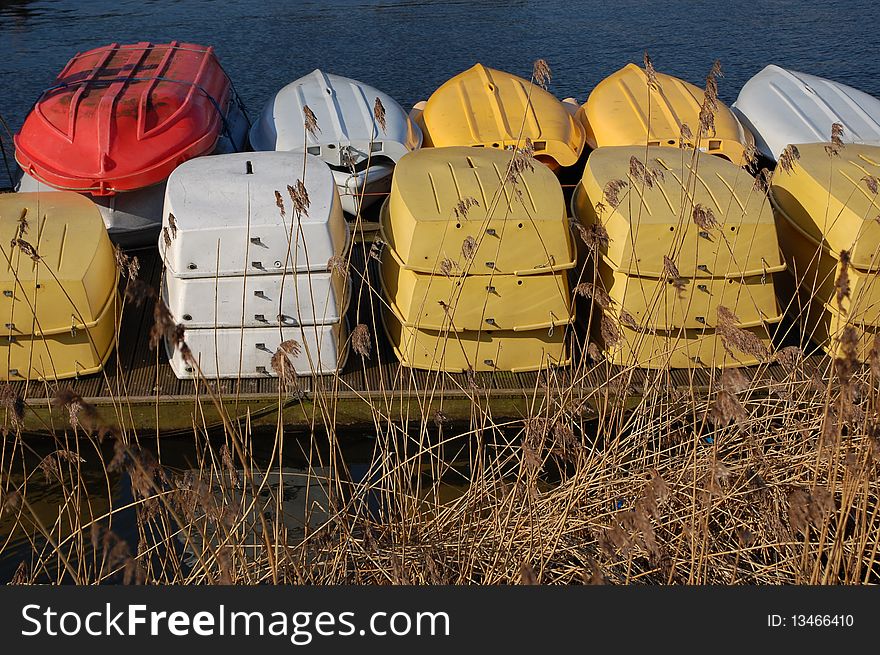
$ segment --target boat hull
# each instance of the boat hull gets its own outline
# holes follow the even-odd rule
[[[79,54],[70,60],[53,87],[43,93],[15,137],[16,157],[23,170],[33,177],[54,187],[97,195],[110,195],[158,184],[182,161],[213,151],[223,128],[222,112],[232,99],[232,87],[212,48],[177,42],[157,44],[143,42],[129,45],[114,44]]]
[[[880,185],[880,146],[853,145],[842,147],[837,155],[830,155],[826,149],[832,144],[817,143],[799,146],[799,157],[793,161],[790,170],[780,166],[773,174],[771,189],[772,199],[778,212],[784,213],[789,221],[816,243],[824,242],[837,259],[842,251],[849,251],[851,266],[867,271],[880,271],[880,223],[875,219],[880,213],[880,195],[871,189],[871,184]]]
[[[458,274],[532,274],[553,272],[574,267],[576,258],[561,188],[556,177],[543,166],[521,172],[516,187],[503,177],[510,162],[510,153],[467,147],[422,149],[404,157],[396,168],[389,197],[381,212],[382,238],[397,254],[407,269],[425,273],[442,273],[446,259]],[[523,202],[517,192],[528,198],[530,202]]]
[[[162,214],[167,181],[163,180],[157,184],[134,190],[107,196],[84,194],[98,206],[111,240],[125,249],[134,249],[154,245],[158,239],[162,224]],[[247,146],[247,120],[238,105],[233,103],[227,115],[230,132],[222,134],[212,155],[244,151]],[[47,192],[60,190],[39,181],[25,172],[19,182],[17,190],[21,192]]]
[[[764,195],[754,190],[754,180],[737,166],[719,158],[702,156],[695,162],[672,148],[606,147],[593,151],[572,199],[572,214],[588,229],[593,225],[602,225],[608,233],[608,240],[600,244],[600,253],[617,271],[631,275],[659,278],[668,277],[664,256],[669,257],[681,277],[700,278],[766,275],[783,269],[772,210]],[[712,211],[717,226],[699,226],[694,219],[694,211],[698,206]],[[631,171],[634,158],[658,177],[649,185]],[[623,183],[614,202],[609,199],[608,188],[615,183]]]
[[[340,197],[342,209],[347,214],[353,217],[377,202],[384,199],[390,191],[394,166],[389,164],[375,164],[363,171],[353,173],[341,170],[333,169],[333,175]]]
[[[383,311],[383,324],[394,351],[401,365],[410,368],[461,373],[469,371],[480,372],[523,372],[540,370],[555,366],[567,366],[570,362],[567,331],[564,327],[517,332],[509,331],[469,331],[459,332],[424,330],[404,326],[392,310]]]
[[[843,269],[840,261],[826,245],[815,242],[782,212],[778,210],[777,221],[779,235],[788,264],[789,272],[797,282],[797,286],[815,302],[830,305],[836,302],[836,283]],[[841,299],[839,307],[852,321],[869,325],[880,325],[880,275],[876,272],[868,272],[848,265],[846,273],[850,292]]]
[[[289,326],[337,323],[342,319],[349,301],[348,277],[331,272],[306,272],[276,275],[182,278],[168,274],[163,281],[163,296],[174,317],[189,329],[234,326],[253,328],[272,326]]]
[[[289,152],[256,152],[222,155],[190,160],[174,171],[168,181],[163,212],[163,232],[159,240],[159,250],[171,274],[184,278],[273,275],[286,271],[329,271],[331,258],[343,254],[348,244],[349,228],[344,218],[338,192],[329,166],[317,157]],[[295,211],[292,195],[300,178],[304,178],[309,206]]]
[[[172,370],[179,379],[197,378],[200,374],[209,379],[224,379],[278,377],[278,371],[272,368],[272,359],[283,342],[295,340],[299,346],[299,353],[288,352],[287,356],[297,375],[304,376],[332,374],[338,372],[344,365],[347,354],[347,324],[343,321],[333,325],[274,328],[208,328],[187,330],[185,334],[186,345],[190,348],[195,365],[185,360],[180,351],[166,344],[166,349]]]
[[[714,115],[715,127],[711,134],[700,133],[700,113],[704,97],[704,90],[672,76],[656,72],[656,86],[651,86],[644,70],[634,64],[628,65],[601,81],[590,94],[578,114],[586,129],[586,139],[591,148],[611,146],[655,146],[678,148],[680,143],[729,160],[738,165],[745,165],[747,159],[746,150],[754,142],[751,133],[743,127],[729,108],[718,101]],[[688,126],[693,136],[683,135],[682,125]]]
[[[551,274],[522,276],[504,275],[480,275],[452,276],[425,274],[407,270],[391,248],[383,251],[381,269],[382,291],[405,326],[438,331],[493,330],[525,331],[566,325],[572,321],[571,301],[567,274]]]
[[[738,327],[751,327],[779,319],[780,314],[772,275],[737,276],[726,278],[681,278],[680,289],[670,279],[631,276],[617,271],[604,260],[598,266],[599,278],[617,311],[626,311],[637,324],[652,329],[688,328],[693,329],[714,328],[717,324],[718,309],[722,306],[732,311],[739,319]]]
[[[880,145],[880,100],[852,87],[816,76],[785,69],[775,65],[769,65],[745,83],[732,107],[733,111],[754,135],[759,153],[776,162],[788,144],[802,144],[828,141],[831,136],[832,123],[839,123],[843,128],[841,138],[843,142]]]
[[[411,114],[425,134],[425,145],[436,147],[461,146],[476,146],[503,150],[510,147],[525,147],[527,139],[531,142],[535,158],[547,164],[553,169],[575,165],[583,151],[585,140],[584,128],[563,103],[538,84],[511,74],[478,64],[447,81]]]
[[[724,340],[719,332],[711,328],[689,329],[684,328],[652,331],[648,329],[635,329],[606,314],[606,318],[616,326],[619,338],[616,343],[608,343],[602,338],[600,321],[594,321],[594,338],[604,345],[605,356],[611,364],[629,367],[653,369],[731,368],[758,364],[765,360],[753,354],[741,352],[733,348],[728,352],[724,345]],[[772,336],[776,326],[771,324],[745,328],[768,353],[772,352]]]

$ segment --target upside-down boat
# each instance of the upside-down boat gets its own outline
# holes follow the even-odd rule
[[[398,255],[406,269],[424,273],[443,273],[445,260],[451,260],[463,274],[506,274],[523,275],[551,272],[574,268],[575,258],[562,191],[556,177],[538,169],[525,171],[516,185],[506,178],[511,152],[463,147],[421,149],[403,158],[393,179],[389,197],[382,209],[382,238]],[[469,256],[462,255],[464,241],[473,242]]]
[[[405,154],[420,147],[422,142],[422,131],[412,122],[399,104],[389,95],[363,82],[317,70],[283,87],[269,100],[250,131],[250,143],[255,150],[299,151],[318,156],[331,166],[345,212],[354,215],[380,198],[388,191],[395,163]],[[304,126],[314,118],[314,125],[308,131]]]
[[[586,130],[587,143],[593,148],[609,146],[641,146],[696,147],[705,152],[723,157],[739,165],[746,163],[746,149],[753,144],[753,137],[741,124],[728,107],[719,101],[714,114],[714,130],[708,133],[700,128],[700,113],[704,98],[704,90],[671,75],[656,72],[656,84],[651,84],[644,69],[631,63],[601,81],[590,94],[579,113]]]
[[[746,365],[759,362],[754,352],[729,353],[717,331],[725,317],[738,329],[751,332],[764,347],[770,348],[770,326],[781,319],[774,289],[773,274],[786,268],[780,255],[772,209],[763,194],[754,191],[754,179],[735,164],[721,158],[702,155],[695,161],[670,148],[637,146],[601,147],[592,153],[572,199],[572,213],[585,227],[603,226],[608,238],[598,240],[597,277],[609,299],[600,309],[619,331],[618,344],[604,340],[612,362],[649,368]]]
[[[798,156],[785,167],[779,166],[772,179],[771,192],[783,251],[789,263],[790,276],[783,295],[792,312],[803,322],[815,341],[831,355],[839,354],[844,327],[852,326],[858,335],[857,357],[866,360],[873,342],[873,335],[880,331],[880,226],[876,219],[880,212],[880,146],[855,144],[843,145],[830,142],[798,145]],[[842,287],[838,282],[844,274],[847,281]]]
[[[187,327],[186,340],[195,360],[187,362],[169,343],[167,351],[177,377],[265,377],[279,374],[270,364],[282,342],[297,341],[297,347],[286,353],[297,374],[334,373],[344,362],[347,329],[344,314],[348,304],[349,276],[334,271],[331,259],[344,256],[349,236],[334,178],[327,164],[313,155],[291,152],[252,152],[196,158],[178,167],[168,179],[159,249],[167,269],[162,295],[177,320]]]
[[[862,91],[838,82],[772,65],[768,65],[745,83],[731,109],[753,133],[759,153],[776,162],[788,144],[827,142],[831,137],[832,124],[837,123],[843,128],[840,138],[845,143],[880,145],[880,100]]]
[[[55,84],[41,94],[15,139],[16,159],[24,172],[19,191],[73,190],[87,195],[100,205],[111,238],[125,246],[139,246],[154,241],[161,219],[160,213],[165,181],[175,167],[188,159],[210,153],[243,150],[246,144],[248,124],[235,91],[212,48],[175,41],[167,44],[139,43],[127,45],[112,44],[81,53],[72,58],[58,76]]]
[[[535,158],[553,168],[572,166],[578,161],[584,148],[585,135],[583,127],[564,103],[537,84],[512,74],[478,64],[445,82],[426,100],[416,104],[411,114],[425,134],[425,146],[441,147],[452,146],[470,146],[500,149],[525,146],[527,138],[531,141]]]
[[[389,303],[384,313],[385,329],[402,365],[423,369],[451,371],[529,371],[570,362],[566,327],[573,321],[567,272],[575,265],[575,250],[565,210],[562,190],[556,176],[543,165],[523,170],[514,182],[506,173],[511,153],[470,147],[426,148],[403,157],[396,170],[389,196],[381,211],[382,237],[386,245],[382,253],[381,284]]]
[[[0,379],[51,381],[99,372],[115,348],[119,303],[117,291],[118,273],[114,252],[97,208],[87,199],[76,193],[60,192],[50,194],[20,193],[0,195],[0,246],[4,264],[0,273],[0,312],[3,328],[0,351],[4,364],[0,370]]]

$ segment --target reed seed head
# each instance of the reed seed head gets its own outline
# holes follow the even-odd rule
[[[789,144],[783,150],[778,160],[778,164],[781,169],[786,172],[789,173],[793,172],[795,162],[800,159],[800,154],[798,148],[793,144]]]
[[[461,255],[466,261],[470,261],[476,252],[477,248],[477,243],[473,236],[469,236],[464,239],[461,248]]]
[[[619,206],[621,200],[619,196],[620,192],[628,186],[628,182],[621,179],[614,179],[607,182],[603,189],[603,196],[607,205],[615,209]]]
[[[694,223],[703,231],[707,231],[719,228],[719,224],[715,217],[711,208],[698,203],[694,207],[692,215]]]
[[[534,82],[543,88],[547,90],[552,77],[551,69],[546,60],[539,58],[533,64],[532,78]]]
[[[835,294],[838,307],[842,308],[843,299],[850,297],[849,267],[851,259],[850,254],[848,250],[842,250],[839,254],[839,272],[835,282]]]
[[[302,180],[297,179],[293,186],[289,185],[287,187],[288,193],[291,199],[294,212],[299,216],[308,216],[308,212],[310,205],[310,200],[308,192]]]
[[[659,83],[655,69],[652,60],[647,51],[645,51],[643,55],[643,61],[646,78],[649,88],[655,91],[659,90]]]
[[[629,174],[631,178],[641,183],[648,188],[653,188],[655,183],[664,179],[664,175],[663,170],[659,166],[655,167],[649,167],[635,156],[631,156],[629,164]],[[656,158],[654,161],[657,162]]]
[[[304,123],[304,127],[307,133],[313,137],[316,137],[317,133],[321,131],[315,114],[308,105],[303,105]]]
[[[480,205],[479,201],[473,197],[466,197],[459,200],[454,207],[454,215],[458,218],[463,219],[467,218],[468,213],[471,207]]]
[[[360,323],[353,329],[351,337],[352,347],[355,353],[366,359],[370,358],[372,343],[370,331],[367,325]]]
[[[379,125],[383,133],[386,133],[387,124],[386,123],[386,111],[384,106],[379,97],[375,98],[373,111],[374,117]]]
[[[620,342],[621,335],[619,329],[616,324],[608,315],[603,312],[601,315],[600,324],[600,334],[606,348],[612,348]]]
[[[844,131],[842,124],[834,122],[831,127],[830,144],[825,146],[825,150],[829,157],[839,156],[840,152],[844,147],[844,144],[842,140],[842,136]]]

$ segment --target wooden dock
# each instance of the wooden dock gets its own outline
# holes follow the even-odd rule
[[[619,382],[619,369],[606,363],[533,373],[479,373],[474,375],[437,373],[400,367],[381,329],[374,330],[378,308],[374,268],[368,265],[370,244],[361,238],[352,245],[351,266],[354,299],[347,315],[351,326],[365,322],[373,331],[374,343],[368,359],[351,352],[341,375],[299,378],[299,388],[293,393],[281,388],[276,378],[211,381],[177,380],[169,366],[163,348],[152,350],[148,342],[154,314],[152,300],[138,306],[127,302],[123,312],[118,347],[102,373],[55,384],[36,381],[12,383],[12,388],[25,401],[24,432],[39,434],[59,434],[70,429],[69,411],[52,403],[57,391],[69,386],[97,411],[101,422],[125,433],[172,435],[219,427],[223,421],[249,421],[252,427],[276,426],[280,414],[286,429],[308,431],[334,425],[338,430],[353,429],[374,432],[375,424],[439,419],[466,423],[476,416],[489,413],[495,422],[515,421],[532,415],[548,389],[565,389],[573,400],[584,399],[583,413],[590,414],[590,399],[611,380]],[[710,370],[677,370],[667,372],[666,384],[704,394],[711,385]],[[162,265],[156,249],[137,252],[141,267],[139,277],[158,288]],[[647,377],[646,372],[629,370],[622,391],[634,402],[640,397]],[[779,364],[762,366],[760,375],[781,381],[787,373]],[[806,360],[808,371],[827,363],[825,356],[811,356]],[[572,335],[573,344],[584,342],[580,327]]]

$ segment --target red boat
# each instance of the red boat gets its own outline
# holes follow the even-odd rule
[[[98,195],[112,195],[117,192],[134,190],[163,181],[177,165],[188,159],[212,152],[224,127],[225,116],[233,93],[231,84],[211,47],[175,42],[160,44],[143,42],[129,45],[113,44],[76,55],[58,76],[56,85],[43,92],[15,138],[16,158],[25,172],[50,186]]]

